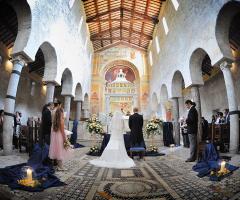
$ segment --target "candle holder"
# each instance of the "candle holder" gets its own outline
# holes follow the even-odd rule
[[[23,173],[23,178],[17,181],[18,183],[18,184],[29,187],[36,187],[40,185],[40,182],[38,180],[34,179],[33,178],[33,169],[31,167],[27,166],[22,169]]]
[[[231,173],[233,173],[227,169],[226,166],[226,161],[222,160],[224,161],[221,161],[220,165],[220,169],[218,170],[211,171],[210,176],[210,178],[211,176],[213,180],[217,180],[219,181],[223,179],[223,178],[227,176]]]

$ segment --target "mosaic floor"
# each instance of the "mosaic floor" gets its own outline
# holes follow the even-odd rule
[[[7,186],[0,185],[0,199],[4,200],[2,193],[9,197],[5,199],[22,200],[32,199],[37,200],[82,200],[112,200],[116,199],[125,200],[142,200],[146,199],[155,200],[172,200],[177,199],[190,200],[235,200],[240,199],[240,170],[235,171],[233,175],[220,182],[210,182],[207,178],[199,179],[191,169],[193,164],[189,163],[185,163],[183,158],[176,153],[171,153],[165,156],[155,157],[146,157],[145,161],[135,158],[136,167],[129,169],[115,169],[99,168],[91,165],[87,162],[94,157],[84,155],[89,148],[83,148],[76,151],[75,159],[66,163],[66,167],[71,170],[64,172],[57,172],[58,177],[68,185],[56,188],[51,188],[39,193],[32,193],[16,190],[11,192]]]

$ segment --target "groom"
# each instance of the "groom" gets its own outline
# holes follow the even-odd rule
[[[142,128],[143,128],[143,116],[138,114],[138,108],[135,107],[133,110],[134,114],[129,117],[129,127],[131,131],[130,134],[131,142],[131,146],[134,147],[138,146],[139,147],[143,147],[145,146],[144,143]]]

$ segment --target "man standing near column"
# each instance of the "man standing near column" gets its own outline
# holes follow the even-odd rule
[[[187,159],[186,162],[193,162],[196,160],[197,154],[197,141],[198,123],[198,113],[194,105],[194,104],[197,105],[190,100],[187,100],[185,103],[186,107],[189,111],[188,110],[188,115],[186,120],[187,128],[187,133],[189,137],[190,145],[190,158]]]

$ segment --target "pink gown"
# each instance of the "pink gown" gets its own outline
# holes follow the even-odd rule
[[[59,131],[56,132],[52,130],[51,135],[50,145],[49,150],[49,156],[51,159],[55,159],[65,161],[72,158],[73,156],[73,151],[75,151],[71,148],[65,149],[63,143],[63,138],[61,132]]]

